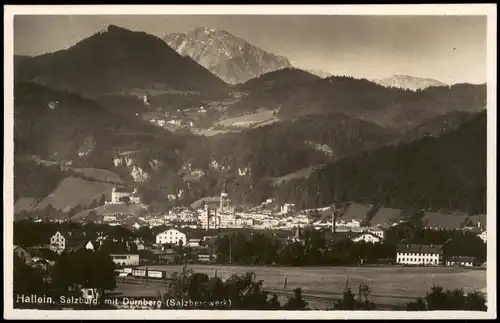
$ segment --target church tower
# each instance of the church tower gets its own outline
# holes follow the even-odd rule
[[[226,183],[224,182],[223,188],[221,192],[220,199],[220,211],[223,212],[228,211],[230,207],[230,201],[227,190]]]

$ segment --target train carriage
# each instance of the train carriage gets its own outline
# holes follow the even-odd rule
[[[140,269],[133,269],[132,272],[132,276],[135,277],[141,278],[145,278],[147,277],[146,274],[146,270]]]
[[[164,271],[153,270],[149,270],[147,274],[148,279],[149,278],[158,279],[165,279],[166,277],[166,272]]]

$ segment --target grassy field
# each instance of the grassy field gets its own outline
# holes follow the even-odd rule
[[[35,198],[27,197],[21,197],[15,202],[14,207],[14,214],[18,214],[22,212],[22,211],[26,211],[31,212],[36,206],[36,200]]]
[[[256,113],[238,117],[225,119],[219,122],[220,125],[228,127],[233,127],[248,128],[256,126],[263,123],[268,124],[272,123],[273,120],[275,122],[279,120],[273,117],[273,111],[269,110],[258,112]]]
[[[189,265],[187,268],[213,276],[216,268],[218,277],[227,278],[235,273],[240,274],[251,271],[256,273],[256,279],[264,281],[265,288],[278,291],[283,291],[285,276],[287,280],[287,291],[291,291],[295,288],[301,287],[305,294],[338,298],[345,286],[346,278],[348,283],[355,293],[360,283],[367,283],[372,290],[371,299],[382,304],[405,304],[419,297],[424,297],[433,285],[440,285],[446,288],[462,288],[466,291],[479,290],[485,291],[486,285],[486,271],[452,268],[436,267],[432,268],[392,267],[266,267],[207,265]],[[157,286],[125,285],[120,285],[117,292],[133,296],[154,296],[156,291],[165,289]],[[181,271],[181,266],[148,266],[150,270],[165,270],[171,273]]]
[[[99,201],[103,195],[107,196],[108,198],[114,185],[109,183],[95,182],[73,177],[68,177],[61,181],[58,187],[48,196],[39,203],[36,208],[39,209],[45,209],[50,204],[55,208],[62,210],[68,210],[78,205],[87,205],[91,203],[95,200]]]
[[[192,133],[196,135],[209,137],[221,134],[227,133],[230,131],[219,130],[201,129],[202,130],[195,131]]]

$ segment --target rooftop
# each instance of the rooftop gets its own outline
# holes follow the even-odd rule
[[[134,192],[134,188],[128,187],[114,187],[113,190],[114,192],[121,193],[132,193]]]
[[[402,210],[400,209],[384,208],[380,208],[371,219],[370,223],[372,226],[379,225],[391,224],[396,222],[400,219],[402,218]]]
[[[456,261],[462,261],[473,262],[477,259],[475,257],[465,256],[452,256],[447,258],[449,259],[447,260]]]
[[[347,207],[341,218],[342,220],[346,221],[357,220],[361,222],[365,220],[367,216],[369,211],[373,208],[373,205],[353,204],[352,204]]]
[[[430,228],[435,228],[447,230],[456,230],[464,228],[466,226],[474,226],[473,220],[469,217],[467,213],[449,213],[429,212],[425,212],[421,220],[424,226]]]
[[[202,198],[195,202],[191,204],[191,208],[194,209],[198,209],[202,207],[205,203],[212,204],[217,204],[217,206],[220,202],[220,197],[204,197],[206,198]]]
[[[443,254],[442,245],[430,245],[410,244],[398,244],[396,249],[398,253],[410,253],[431,254]]]

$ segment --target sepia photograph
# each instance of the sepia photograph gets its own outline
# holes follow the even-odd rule
[[[12,6],[5,6],[4,41],[4,318],[246,318],[256,315],[263,318],[496,318],[496,5],[193,6]]]

